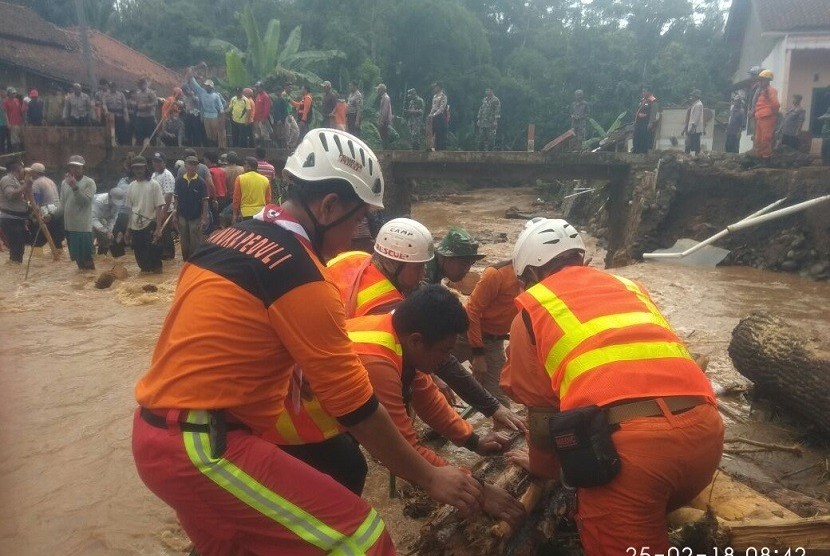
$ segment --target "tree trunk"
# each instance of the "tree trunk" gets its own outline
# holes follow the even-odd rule
[[[756,390],[760,395],[787,410],[798,418],[815,426],[822,435],[830,436],[830,353],[802,329],[772,315],[764,313],[754,313],[741,321],[734,330],[728,351],[736,368],[741,374],[755,383]]]

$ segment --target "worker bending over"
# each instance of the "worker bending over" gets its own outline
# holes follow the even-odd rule
[[[578,523],[582,545],[588,555],[625,554],[631,547],[655,554],[669,552],[666,513],[690,501],[709,484],[721,458],[724,429],[710,383],[644,289],[632,281],[584,265],[585,246],[577,230],[564,220],[536,219],[529,222],[517,241],[513,255],[514,269],[527,288],[516,300],[520,313],[512,323],[508,362],[500,383],[513,400],[530,407],[530,456],[522,462],[535,475],[557,478],[561,466],[563,482],[578,489]]]
[[[455,505],[468,515],[481,508],[483,488],[460,469],[431,466],[401,435],[373,393],[368,375],[345,332],[345,314],[336,287],[327,280],[322,260],[347,248],[356,226],[372,207],[382,208],[383,180],[376,155],[361,141],[335,129],[310,132],[286,162],[285,175],[292,183],[284,206],[267,205],[255,218],[212,234],[183,267],[172,305],[153,355],[151,367],[135,390],[140,407],[134,417],[133,452],[140,477],[155,494],[175,509],[180,522],[201,556],[315,554],[394,554],[393,544],[378,514],[349,490],[260,437],[278,421],[293,368],[299,366],[323,407],[392,472],[422,487],[437,500]]]
[[[458,335],[466,331],[468,324],[466,313],[457,298],[445,288],[433,285],[418,291],[404,301],[391,313],[359,317],[347,320],[346,327],[349,337],[368,372],[374,392],[402,434],[419,453],[432,464],[438,466],[448,465],[447,461],[420,443],[408,410],[409,406],[429,426],[454,443],[482,455],[502,452],[509,438],[496,432],[480,437],[474,433],[472,426],[459,416],[438,390],[428,373],[442,365],[449,356]],[[355,466],[353,460],[338,457],[312,446],[294,445],[284,449],[361,495],[364,486],[367,468],[363,459]],[[495,517],[514,523],[523,515],[522,507],[504,489],[484,484],[484,509]],[[341,434],[327,443],[333,447],[336,441],[355,443],[341,428]]]

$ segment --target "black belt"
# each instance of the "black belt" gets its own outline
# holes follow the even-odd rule
[[[157,428],[165,429],[169,428],[165,417],[161,416],[146,408],[141,407],[140,414],[142,418],[149,424]],[[182,431],[190,432],[209,433],[209,424],[198,424],[186,422],[179,422],[179,427]],[[249,430],[248,427],[241,423],[229,422],[227,425],[227,430]]]

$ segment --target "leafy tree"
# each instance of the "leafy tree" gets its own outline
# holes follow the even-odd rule
[[[300,50],[302,35],[302,26],[295,27],[289,34],[284,45],[280,46],[281,25],[279,20],[271,19],[268,23],[265,33],[261,33],[251,5],[247,4],[237,15],[247,39],[247,50],[244,51],[230,42],[220,39],[213,39],[207,42],[195,40],[196,44],[203,44],[215,50],[226,53],[226,64],[229,84],[234,87],[247,85],[253,80],[261,80],[272,74],[282,77],[293,77],[309,82],[319,83],[322,79],[310,70],[319,63],[344,56],[342,52],[335,50]]]

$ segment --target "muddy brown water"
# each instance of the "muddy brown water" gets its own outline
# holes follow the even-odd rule
[[[151,494],[138,479],[132,462],[130,440],[134,382],[144,373],[172,295],[180,264],[166,264],[163,276],[139,276],[134,262],[127,256],[130,277],[106,290],[93,289],[94,274],[81,274],[66,260],[54,264],[47,255],[34,256],[28,281],[23,281],[24,268],[5,264],[4,251],[0,268],[0,554],[31,555],[168,555],[185,553],[188,544],[178,527],[173,512]],[[726,352],[732,328],[749,311],[768,308],[783,314],[803,328],[830,338],[830,285],[746,268],[702,269],[651,264],[630,266],[616,272],[642,282],[694,352],[710,356],[709,377],[721,387],[744,382],[732,367]],[[476,191],[414,205],[414,213],[440,237],[451,224],[461,224],[484,240],[485,264],[508,257],[523,222],[501,217],[511,204],[530,212],[536,194],[530,189]],[[416,534],[421,523],[401,517],[401,502],[387,499],[387,473],[373,464],[366,497],[379,507],[395,538],[402,542]],[[790,461],[774,454],[767,459],[738,462],[738,467],[759,476],[774,476],[807,460]],[[793,430],[787,425],[752,421],[735,426],[741,433],[762,438],[793,438]],[[725,400],[739,412],[747,413],[747,405],[740,397]],[[450,445],[444,453],[455,459],[468,457]],[[100,257],[96,262],[100,271],[109,268],[111,261]],[[596,265],[604,256],[588,241]],[[809,490],[810,478],[789,487]],[[145,292],[143,286],[149,283],[159,286],[157,292]]]

